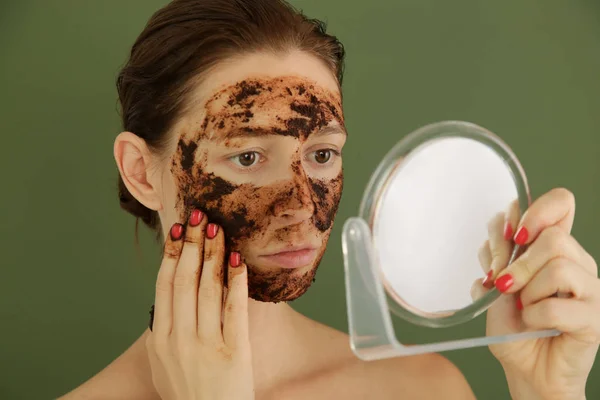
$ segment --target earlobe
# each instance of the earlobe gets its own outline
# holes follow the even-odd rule
[[[148,168],[150,164],[150,152],[144,140],[130,132],[121,132],[115,140],[113,150],[116,163],[124,183],[128,190],[141,204],[150,209],[157,211],[162,208],[162,203],[157,189],[148,179]]]

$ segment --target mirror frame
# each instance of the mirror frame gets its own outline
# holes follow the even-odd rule
[[[401,163],[402,159],[415,149],[429,141],[454,137],[472,139],[487,146],[503,160],[511,174],[516,187],[521,216],[530,205],[531,201],[527,179],[524,170],[512,150],[497,136],[491,132],[475,124],[461,121],[445,121],[424,126],[408,135],[400,141],[388,152],[371,177],[363,196],[359,211],[359,217],[366,221],[372,234],[373,226],[381,199],[381,194],[385,191],[387,183]],[[447,327],[470,321],[488,309],[501,294],[498,290],[494,287],[483,296],[465,308],[456,311],[450,315],[445,315],[426,317],[410,310],[395,301],[386,288],[385,293],[390,310],[403,319],[418,325],[430,327]],[[521,246],[515,245],[509,261],[509,265],[520,254]],[[380,278],[382,282],[386,280],[381,271]],[[371,245],[376,248],[375,239]]]

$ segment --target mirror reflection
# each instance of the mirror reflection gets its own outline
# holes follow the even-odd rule
[[[504,214],[511,206],[518,206],[518,191],[511,171],[502,157],[485,143],[465,137],[443,137],[423,143],[397,162],[381,191],[372,221],[374,246],[384,286],[388,295],[402,307],[420,316],[431,318],[445,317],[469,306],[486,292],[482,286],[490,264],[489,243],[497,243],[496,237],[502,237]],[[496,266],[503,269],[509,261],[510,249],[502,248],[504,265]],[[501,242],[510,247],[509,242]]]

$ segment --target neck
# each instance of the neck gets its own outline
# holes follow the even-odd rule
[[[311,330],[313,322],[294,310],[288,304],[283,302],[275,304],[249,300],[248,310],[249,322],[249,335],[253,364],[253,371],[257,387],[269,387],[275,383],[291,379],[302,371],[309,360],[309,355],[306,346],[308,342],[307,333]]]

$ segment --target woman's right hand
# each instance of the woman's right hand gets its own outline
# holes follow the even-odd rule
[[[223,231],[219,226],[210,223],[200,210],[193,210],[186,227],[180,224],[173,225],[165,244],[163,260],[157,278],[152,332],[148,336],[146,343],[155,388],[162,399],[209,400],[254,399],[254,389],[251,356],[248,333],[247,294],[247,267],[241,260],[239,253],[233,253],[225,260],[225,243]],[[227,293],[224,289],[224,269],[227,268]]]

